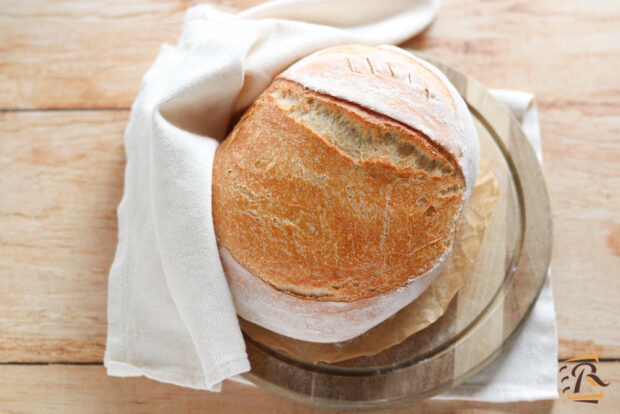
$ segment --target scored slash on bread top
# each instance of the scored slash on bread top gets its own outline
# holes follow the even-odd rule
[[[315,55],[301,61],[279,76],[248,110],[216,153],[213,171],[213,215],[218,244],[229,251],[236,261],[254,275],[278,290],[304,298],[321,301],[352,301],[391,292],[433,268],[450,249],[459,215],[468,194],[468,171],[464,167],[468,153],[467,147],[450,141],[460,131],[449,122],[457,117],[459,108],[450,91],[436,75],[430,76],[423,67],[404,77],[402,57],[393,51],[380,51],[393,57],[382,73],[373,63],[378,59],[367,59],[367,72],[355,71],[360,61],[351,49],[365,46],[345,47],[345,69],[353,79],[341,86],[313,78],[320,65],[331,74],[331,60]],[[441,109],[427,114],[418,112],[403,122],[401,118],[407,113],[429,105],[433,99]],[[421,89],[421,94],[404,97],[394,92],[394,86],[404,80],[412,87],[399,89],[402,95]],[[372,84],[371,90],[358,93],[349,88]],[[384,105],[409,105],[412,107],[381,111]],[[334,76],[342,78],[340,62]],[[417,82],[424,75],[431,80]],[[372,102],[372,94],[382,102]]]
[[[381,46],[348,45],[323,50],[298,61],[277,77],[297,82],[307,88],[357,105],[400,122],[420,132],[451,154],[459,163],[468,186],[467,198],[473,186],[478,169],[478,140],[468,108],[458,93],[443,74],[430,64],[397,47]]]

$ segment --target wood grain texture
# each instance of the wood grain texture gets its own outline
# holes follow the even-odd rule
[[[620,42],[620,6],[617,2],[576,0],[520,1],[503,0],[490,2],[461,0],[443,1],[437,19],[427,31],[405,44],[410,47],[420,49],[480,81],[489,88],[507,88],[534,92],[541,103],[558,106],[601,105],[612,106],[620,103],[617,68],[620,63],[620,56],[617,46]]]
[[[175,44],[180,34],[185,9],[202,2],[195,0],[164,0],[160,1],[142,0],[135,1],[109,0],[95,2],[66,0],[44,1],[1,0],[0,5],[0,103],[0,108],[128,108],[137,93],[142,75],[154,60],[162,43]],[[214,2],[228,8],[245,7],[256,4],[256,0],[221,0]]]
[[[33,113],[0,113],[0,361],[102,361],[106,332],[107,275],[116,246],[116,208],[122,196],[124,164],[122,133],[127,120],[128,111],[66,112],[49,112]]]
[[[0,366],[0,411],[4,413],[60,413],[64,414],[81,413],[175,413],[200,412],[216,414],[222,413],[275,413],[316,414],[329,412],[321,409],[302,406],[268,393],[261,389],[229,381],[225,382],[220,394],[182,388],[141,378],[123,378],[107,377],[102,366]],[[563,399],[549,401],[496,404],[472,402],[427,400],[418,404],[397,409],[364,412],[370,413],[401,414],[414,412],[435,413],[534,413],[581,413],[585,412],[612,413],[620,404],[620,394],[611,386],[604,389],[604,396],[598,405],[589,407]],[[620,363],[599,363],[600,378],[617,385],[620,380]],[[328,411],[334,413],[347,413],[339,411]]]
[[[554,219],[553,278],[561,358],[597,352],[601,357],[620,358],[620,335],[617,329],[620,255],[620,168],[620,75],[620,3],[611,1],[560,0],[538,1],[489,1],[445,0],[435,23],[420,36],[406,43],[467,73],[489,87],[529,90],[538,96],[546,172]],[[101,361],[105,342],[107,272],[112,261],[116,239],[116,206],[122,194],[124,158],[122,135],[128,111],[0,112],[0,361]],[[169,0],[128,2],[38,1],[0,0],[0,108],[128,108],[138,89],[140,79],[156,55],[162,42],[176,43],[185,9],[197,1]],[[102,367],[78,366],[4,366],[0,366],[0,412],[96,411],[153,412],[176,408],[214,412],[247,411],[304,412],[297,406],[260,391],[229,383],[222,396],[185,390],[142,379],[106,378]],[[531,404],[488,404],[428,402],[420,407],[426,411],[521,412],[572,412],[584,407],[562,401]],[[617,385],[620,374],[618,363],[603,363],[601,367]],[[246,7],[261,0],[223,1],[222,5]],[[608,395],[620,395],[612,387]]]
[[[2,0],[0,17],[0,108],[129,108],[138,89],[140,79],[157,54],[161,43],[176,43],[181,27],[184,9],[199,2],[192,0],[137,1],[130,4],[117,0],[92,3],[66,0],[26,2],[18,0]],[[487,87],[520,89],[535,92],[541,102],[570,106],[594,103],[618,105],[617,69],[620,59],[616,45],[620,44],[620,8],[617,2],[573,0],[527,1],[500,0],[492,2],[451,0],[444,1],[436,21],[425,33],[405,44],[426,52],[483,82]],[[261,2],[257,0],[219,0],[223,6],[242,8]]]
[[[554,246],[552,258],[552,276],[558,327],[560,357],[564,358],[596,352],[614,358],[620,357],[620,331],[617,324],[618,318],[617,299],[620,292],[620,255],[617,249],[620,244],[620,156],[620,105],[611,106],[597,105],[578,108],[541,107],[541,119],[545,162],[543,167],[551,199],[554,229]]]

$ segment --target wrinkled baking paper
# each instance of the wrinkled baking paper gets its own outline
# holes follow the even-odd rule
[[[417,299],[390,318],[361,335],[350,340],[336,343],[315,343],[293,339],[273,332],[239,318],[242,330],[254,340],[307,361],[320,361],[332,363],[363,356],[371,356],[402,342],[410,336],[430,325],[442,316],[464,281],[467,274],[477,255],[482,242],[485,230],[499,195],[498,183],[488,163],[481,159],[479,174],[470,199],[463,212],[452,253],[441,273],[428,289]]]

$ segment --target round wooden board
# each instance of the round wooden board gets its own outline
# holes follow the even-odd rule
[[[465,283],[441,318],[427,328],[413,335],[400,344],[371,357],[362,357],[333,364],[311,362],[296,358],[245,337],[252,370],[244,378],[270,391],[300,403],[330,408],[374,408],[403,405],[441,393],[465,381],[489,363],[499,354],[527,317],[543,285],[550,260],[552,235],[549,201],[540,165],[518,122],[504,105],[500,103],[481,85],[467,76],[431,58],[423,56],[443,71],[466,101],[475,120],[480,139],[482,157],[490,162],[500,188],[500,194],[478,255]]]

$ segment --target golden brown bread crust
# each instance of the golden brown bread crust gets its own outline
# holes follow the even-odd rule
[[[213,215],[218,244],[228,250],[243,267],[276,289],[301,297],[324,301],[352,301],[390,292],[405,285],[410,279],[428,271],[451,246],[456,221],[460,213],[465,184],[461,170],[450,154],[423,134],[385,116],[377,114],[351,103],[309,90],[291,81],[277,79],[252,105],[216,153],[213,170]]]

